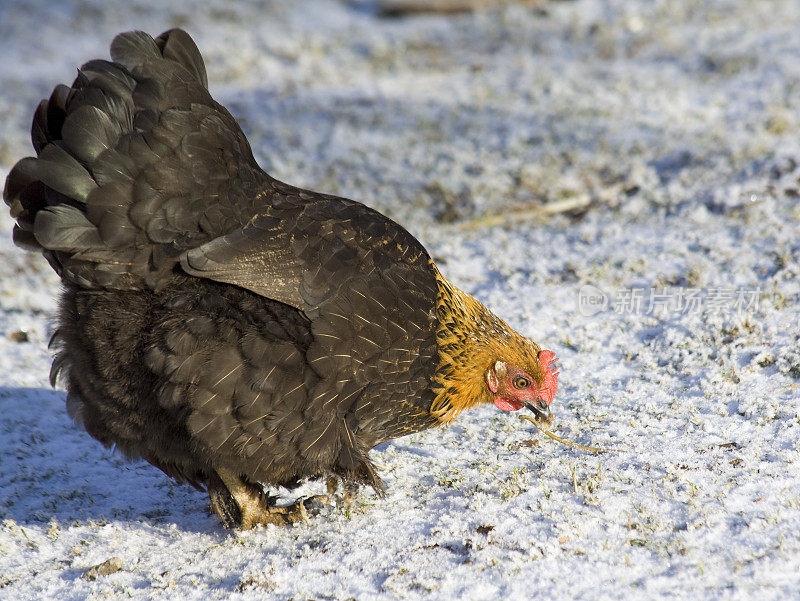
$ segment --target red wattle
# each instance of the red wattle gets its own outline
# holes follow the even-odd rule
[[[494,405],[499,409],[503,411],[516,411],[520,409],[525,405],[513,399],[501,397],[495,397],[494,401]]]

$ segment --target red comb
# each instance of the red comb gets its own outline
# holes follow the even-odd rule
[[[539,392],[548,405],[552,403],[558,388],[558,377],[559,373],[557,367],[551,367],[558,359],[552,351],[546,350],[541,350],[538,354],[538,358],[544,372],[544,378],[542,387]]]

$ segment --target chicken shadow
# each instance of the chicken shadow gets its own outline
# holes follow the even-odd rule
[[[220,524],[208,511],[208,496],[188,485],[177,483],[144,461],[128,461],[120,453],[105,448],[74,423],[67,414],[64,391],[50,389],[0,386],[0,520],[11,519],[20,524],[70,523],[88,521],[104,522],[112,520],[143,521],[152,524],[174,524],[182,530],[199,532],[222,531]]]

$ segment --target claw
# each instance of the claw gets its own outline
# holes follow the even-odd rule
[[[271,524],[281,526],[300,522],[309,523],[308,510],[317,504],[325,505],[330,501],[327,495],[316,495],[311,497],[298,499],[294,504],[286,506],[273,505],[274,498],[266,495],[254,485],[243,482],[241,478],[225,470],[217,470],[220,479],[218,483],[209,485],[209,492],[213,512],[218,514],[226,527],[237,527],[243,529],[249,529],[257,525]]]
[[[326,487],[328,495],[333,495],[336,493],[339,484],[338,479],[334,476],[328,476],[326,483]]]

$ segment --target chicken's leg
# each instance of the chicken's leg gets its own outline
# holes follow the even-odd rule
[[[216,476],[209,479],[206,483],[210,497],[212,510],[218,515],[225,526],[248,529],[260,524],[286,525],[307,520],[307,509],[314,504],[320,502],[324,504],[328,502],[328,497],[323,494],[300,500],[289,506],[278,506],[270,504],[271,499],[257,486],[244,480],[232,472],[222,469],[216,469]]]
[[[358,485],[351,482],[343,481],[343,494],[337,494],[339,487],[339,481],[336,476],[330,475],[326,481],[328,496],[328,498],[336,498],[336,504],[344,503],[347,507],[351,507],[354,503],[358,490]]]

